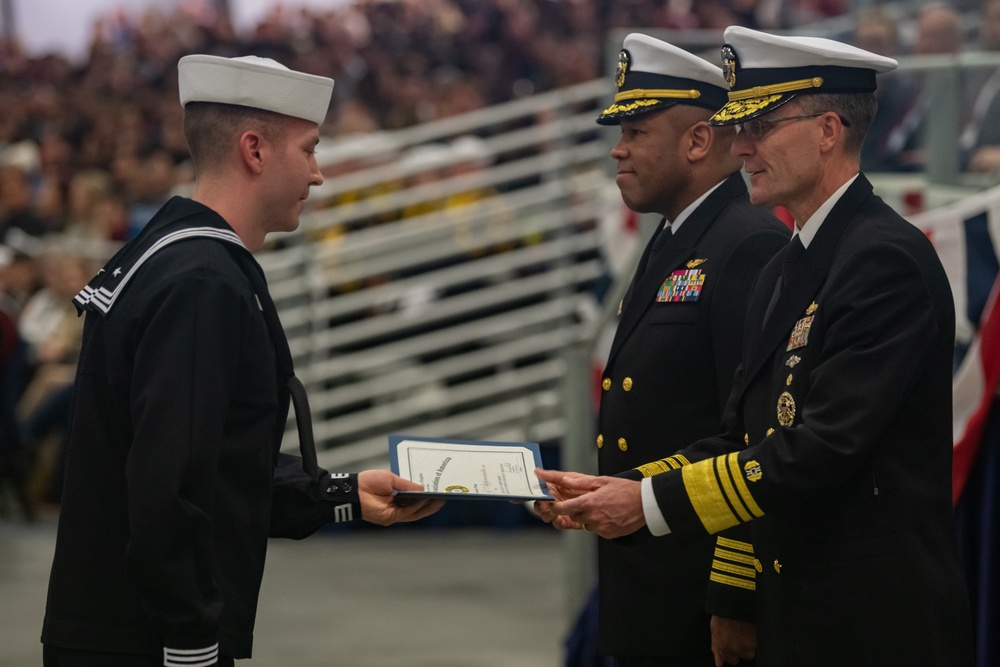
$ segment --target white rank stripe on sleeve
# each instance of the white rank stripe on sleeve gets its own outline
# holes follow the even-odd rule
[[[210,647],[199,649],[178,649],[164,648],[164,667],[207,667],[217,664],[218,659],[219,647],[218,642]]]

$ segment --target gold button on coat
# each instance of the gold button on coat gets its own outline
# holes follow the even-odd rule
[[[612,383],[610,379],[611,378],[604,378],[602,382],[602,387],[604,391],[606,391],[610,390]]]
[[[627,451],[628,447],[627,441],[623,438],[619,438],[618,441],[618,446],[621,451]]]
[[[627,392],[631,390],[633,386],[633,381],[630,377],[626,377],[623,381],[623,389]]]
[[[603,446],[603,435],[599,434],[596,439],[597,447],[600,448]]]

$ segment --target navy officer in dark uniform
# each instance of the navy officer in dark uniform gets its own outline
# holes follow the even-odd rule
[[[642,464],[668,456],[690,442],[717,432],[742,348],[742,329],[749,292],[759,270],[788,240],[789,230],[765,210],[751,205],[737,159],[729,153],[735,129],[710,127],[707,120],[726,100],[726,86],[721,69],[682,49],[635,32],[624,39],[618,67],[616,100],[598,117],[598,124],[621,126],[621,137],[610,154],[617,162],[616,182],[627,207],[664,216],[644,252],[621,308],[621,317],[603,376],[597,445],[600,474],[611,475],[637,467],[646,476],[660,469]],[[737,535],[722,536],[713,559],[716,539],[706,536],[690,545],[668,540],[646,540],[631,544],[599,540],[599,652],[615,656],[619,667],[714,665],[708,608],[716,617],[717,651],[731,658],[740,650],[725,637],[751,633],[741,644],[746,657],[752,657],[753,588],[755,571],[745,563],[753,548]]]
[[[680,451],[681,467],[641,480],[540,471],[539,476],[571,500],[540,504],[540,513],[615,538],[647,526],[652,533],[683,541],[743,524],[751,524],[756,580],[757,664],[761,667],[883,667],[887,665],[972,665],[970,606],[959,562],[951,501],[951,374],[956,316],[947,277],[929,240],[873,193],[873,185],[858,171],[861,145],[875,113],[876,74],[896,68],[895,61],[827,39],[776,36],[732,26],[725,31],[724,68],[730,87],[729,102],[712,117],[712,124],[741,128],[732,146],[749,176],[753,203],[787,206],[797,226],[791,243],[763,269],[750,295],[742,358],[720,432]]]
[[[129,666],[205,667],[250,657],[254,620],[268,536],[303,538],[327,523],[364,519],[382,525],[421,518],[439,508],[437,503],[396,506],[393,490],[421,488],[384,470],[332,475],[279,450],[292,393],[298,419],[307,419],[287,344],[261,269],[250,253],[260,249],[268,232],[295,230],[310,188],[323,182],[314,155],[334,81],[290,70],[270,59],[194,55],[179,62],[180,97],[185,107],[184,127],[196,174],[193,199],[176,197],[167,202],[136,239],[120,251],[74,300],[86,318],[70,431],[66,478],[42,637],[45,666]]]

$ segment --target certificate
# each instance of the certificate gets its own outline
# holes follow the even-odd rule
[[[538,443],[473,441],[423,438],[389,434],[390,467],[392,471],[402,477],[423,485],[424,492],[398,492],[400,498],[433,498],[493,500],[553,500],[544,483],[535,477],[533,470],[542,465]]]

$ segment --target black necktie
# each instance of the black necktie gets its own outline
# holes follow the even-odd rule
[[[776,282],[773,294],[766,311],[762,326],[766,324],[779,298],[785,284],[790,283],[796,267],[805,249],[798,235],[795,235],[790,242],[785,254],[783,262],[781,275]]]
[[[646,259],[645,264],[640,264],[636,276],[644,276],[649,267],[655,265],[655,261],[657,256],[663,249],[672,237],[672,229],[669,224],[662,223],[655,236],[651,247]]]
[[[666,223],[662,223],[662,227],[653,244],[651,255],[655,254],[663,248],[672,236],[672,226]]]

